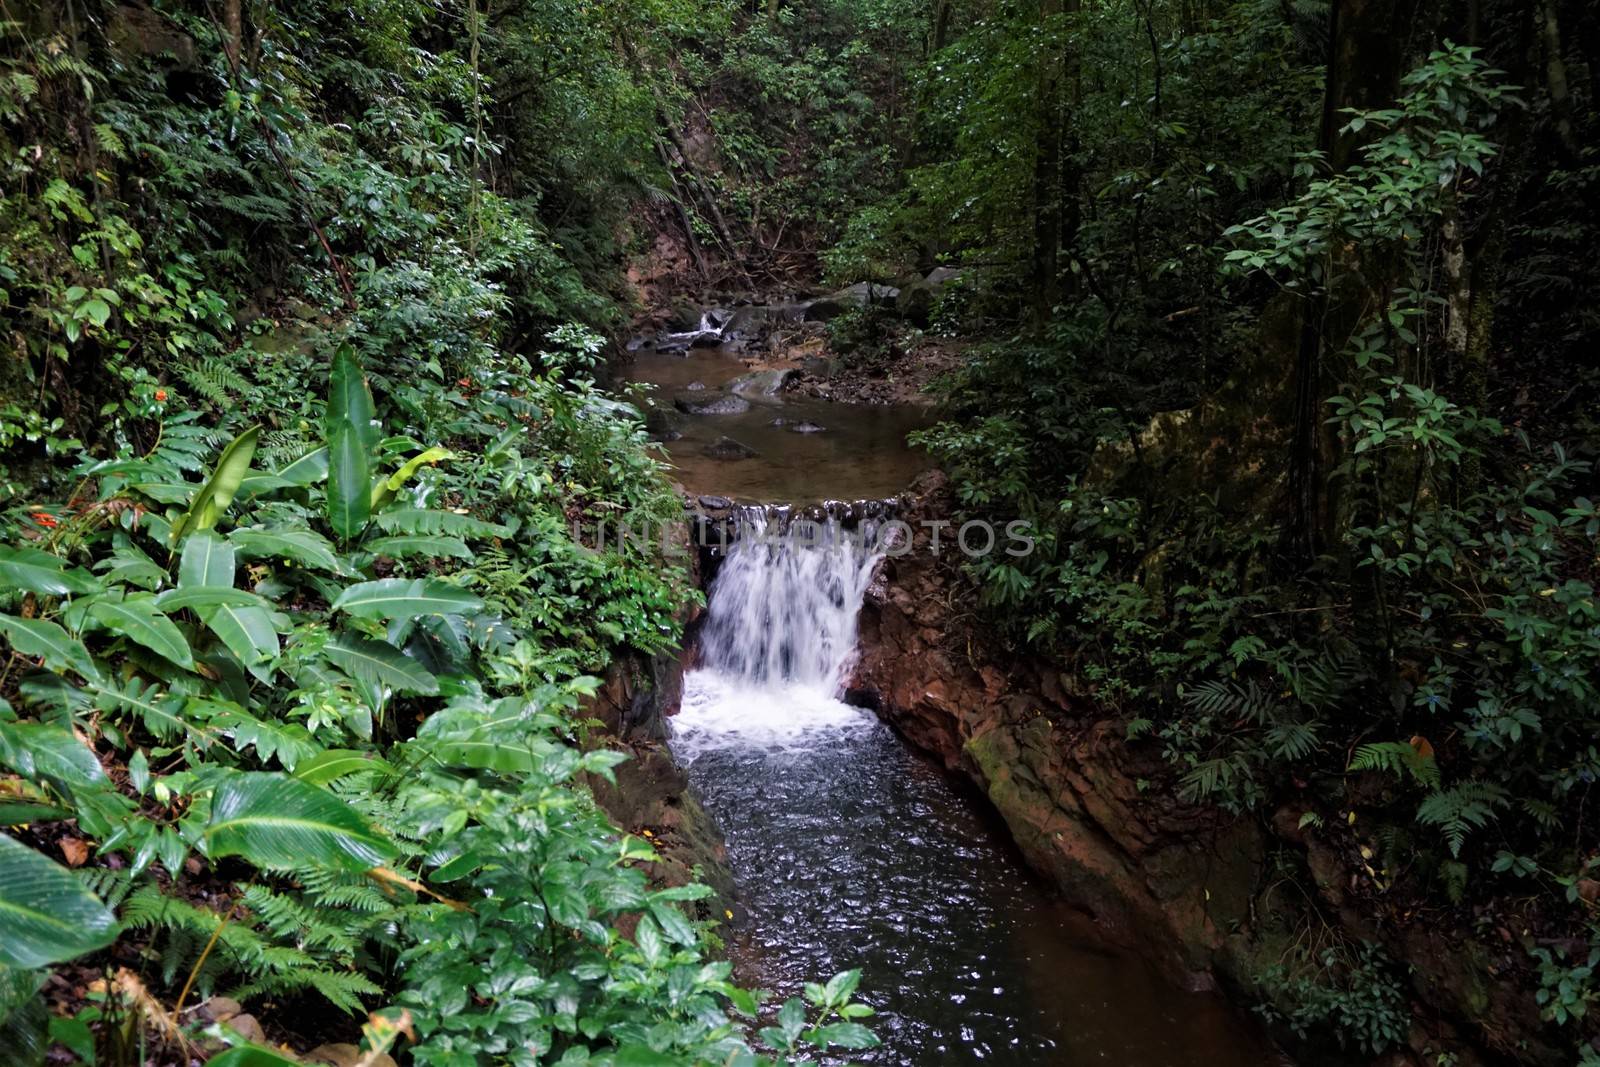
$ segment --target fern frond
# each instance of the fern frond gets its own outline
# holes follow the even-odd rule
[[[1468,781],[1434,793],[1425,799],[1418,808],[1417,820],[1424,825],[1438,827],[1444,835],[1453,857],[1458,857],[1469,833],[1487,825],[1496,818],[1496,809],[1508,803],[1506,792],[1501,786],[1479,781]]]

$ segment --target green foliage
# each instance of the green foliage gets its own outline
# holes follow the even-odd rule
[[[1352,951],[1328,947],[1314,961],[1302,952],[1293,962],[1272,965],[1256,977],[1269,998],[1256,1011],[1271,1024],[1284,1026],[1302,1040],[1331,1033],[1341,1047],[1374,1057],[1405,1043],[1411,1026],[1405,991],[1394,966],[1377,946],[1362,943]]]
[[[696,595],[681,567],[639,540],[594,550],[579,542],[577,520],[622,514],[650,523],[681,517],[681,504],[650,453],[638,414],[594,384],[604,339],[584,325],[616,321],[614,244],[670,87],[653,73],[712,4],[590,9],[580,21],[567,5],[527,2],[488,19],[412,4],[251,4],[238,64],[206,8],[182,3],[145,13],[197,59],[180,67],[62,14],[0,49],[0,141],[8,161],[0,202],[0,320],[20,347],[0,423],[8,511],[0,515],[0,628],[13,659],[0,686],[0,776],[12,881],[0,886],[0,1023],[32,1042],[43,1025],[34,966],[71,959],[112,968],[105,943],[147,960],[145,1002],[114,982],[102,1014],[74,1020],[73,1042],[107,1048],[118,1018],[221,991],[256,1003],[318,998],[343,1013],[407,1005],[417,1036],[411,1063],[762,1062],[872,1044],[847,975],[783,1015],[806,1025],[759,1055],[746,1038],[761,998],[733,984],[693,903],[708,891],[652,887],[649,846],[618,834],[586,789],[623,757],[581,742],[584,700],[615,655],[674,648],[682,610]],[[41,853],[65,819],[93,855],[76,875]],[[238,1047],[212,1062],[266,1063],[267,1052]],[[649,70],[619,58],[626,33]]]

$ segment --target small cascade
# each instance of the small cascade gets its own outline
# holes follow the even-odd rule
[[[838,744],[880,728],[872,714],[839,701],[856,653],[858,615],[877,560],[878,505],[836,504],[804,509],[776,506],[737,508],[717,520],[726,544],[710,588],[708,619],[699,637],[703,667],[686,676],[682,711],[672,719],[671,746],[686,765],[714,752],[797,752]]]
[[[737,535],[711,588],[709,618],[701,637],[703,660],[707,668],[752,687],[797,686],[834,698],[842,691],[856,644],[856,619],[877,558],[874,523],[865,522],[848,529],[836,516],[795,518],[782,509],[746,508],[736,515]]]

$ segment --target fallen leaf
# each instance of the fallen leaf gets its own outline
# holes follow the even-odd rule
[[[87,860],[89,852],[89,847],[86,841],[72,837],[64,837],[58,842],[68,865],[75,868],[83,865]]]

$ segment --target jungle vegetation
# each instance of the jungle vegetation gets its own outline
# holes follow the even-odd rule
[[[0,761],[0,1042],[19,1063],[287,1063],[228,1035],[194,1006],[226,994],[308,1045],[338,1034],[420,1066],[794,1062],[872,1044],[850,971],[768,1006],[733,981],[699,888],[652,885],[653,844],[611,826],[587,788],[621,758],[594,735],[583,703],[616,660],[673,649],[694,590],[680,563],[637,541],[596,552],[574,540],[572,520],[625,513],[664,521],[681,507],[634,408],[598,383],[636,306],[624,271],[662,233],[687,251],[685,292],[913,279],[940,265],[960,271],[919,324],[868,308],[834,325],[887,350],[944,335],[968,355],[937,387],[943,422],[922,435],[968,515],[1034,522],[1040,551],[973,562],[964,573],[1008,654],[1058,662],[1169,769],[1150,789],[1323,835],[1364,869],[1357,892],[1384,931],[1422,923],[1511,938],[1545,1046],[1567,1062],[1598,1063],[1600,832],[1586,805],[1600,767],[1597,455],[1600,12],[1580,0],[379,0],[0,0]],[[1291,954],[1261,976],[1261,1012],[1284,1030],[1374,1056],[1405,1042],[1404,968],[1375,941]]]

